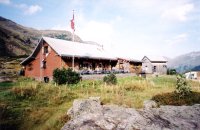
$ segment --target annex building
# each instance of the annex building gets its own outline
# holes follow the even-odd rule
[[[167,61],[168,63],[167,59],[161,56],[144,56],[142,59],[142,70],[147,74],[167,74]]]

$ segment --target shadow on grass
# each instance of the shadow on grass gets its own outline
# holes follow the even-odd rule
[[[14,82],[10,81],[3,81],[5,82],[0,82],[0,89],[3,88],[10,87],[14,86]]]
[[[158,104],[159,105],[174,105],[176,106],[187,105],[200,104],[200,93],[198,92],[191,92],[191,94],[187,96],[180,98],[179,94],[172,92],[170,93],[164,93],[156,95],[153,98],[152,96],[152,100],[156,101]]]
[[[21,111],[16,109],[8,108],[10,107],[3,103],[0,103],[0,130],[15,130],[19,129],[19,124],[21,123],[22,119],[20,116],[21,115]]]

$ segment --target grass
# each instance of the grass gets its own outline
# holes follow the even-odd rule
[[[9,81],[7,82],[0,82],[0,89],[6,89],[15,85],[15,83]]]
[[[175,86],[176,82],[176,77],[172,76],[161,76],[157,77],[147,77],[147,79],[143,79],[139,77],[134,77],[118,78],[118,83],[115,85],[106,85],[103,81],[99,80],[86,80],[81,82],[76,85],[66,85],[56,86],[52,83],[43,83],[29,79],[19,79],[15,82],[8,82],[0,83],[0,129],[20,129],[43,130],[53,129],[57,130],[61,128],[70,118],[66,114],[67,110],[71,107],[74,99],[81,98],[87,98],[91,96],[97,96],[101,97],[102,104],[114,104],[123,106],[127,107],[142,108],[143,106],[143,101],[149,99],[153,99],[159,103],[159,105],[191,105],[195,103],[200,103],[200,82],[189,81],[189,83],[192,87],[192,94],[188,98],[182,99],[177,99],[177,95],[174,95]]]

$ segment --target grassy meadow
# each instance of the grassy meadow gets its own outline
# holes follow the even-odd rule
[[[32,80],[33,79],[20,78],[15,82],[6,82],[0,83],[0,128],[5,129],[18,129],[41,130],[45,130],[52,129],[59,130],[70,118],[66,114],[67,110],[71,107],[74,99],[81,98],[87,98],[91,96],[97,96],[101,97],[102,104],[114,104],[126,107],[133,107],[138,109],[143,107],[143,101],[149,99],[153,99],[158,102],[159,105],[191,105],[195,103],[200,103],[200,83],[195,81],[188,81],[192,89],[192,95],[184,99],[180,99],[177,95],[173,93],[175,89],[176,81],[176,76],[170,76],[147,77],[147,79],[131,76],[133,77],[118,78],[118,83],[115,85],[109,85],[105,84],[102,80],[85,80],[75,85],[67,85],[55,86],[54,82],[48,83],[44,83]]]

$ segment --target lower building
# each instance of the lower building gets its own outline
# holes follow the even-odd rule
[[[167,74],[167,61],[164,57],[156,56],[144,56],[142,60],[142,71],[148,74]]]
[[[186,73],[185,74],[186,78],[189,79],[195,79],[200,80],[200,71],[191,71]]]

